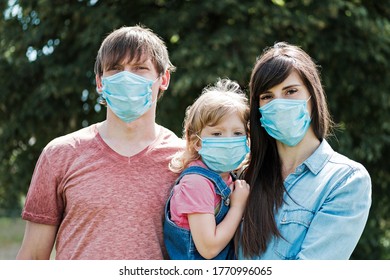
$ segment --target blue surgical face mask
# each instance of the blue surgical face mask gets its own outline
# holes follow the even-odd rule
[[[137,119],[145,113],[152,105],[152,86],[155,81],[150,80],[138,75],[132,73],[128,71],[122,71],[114,75],[102,78],[102,96],[106,101],[110,109],[124,122],[129,123]]]
[[[311,120],[307,108],[307,102],[310,98],[306,100],[276,99],[261,107],[259,110],[262,116],[260,119],[261,124],[270,136],[283,143],[289,146],[296,146],[304,137],[310,125]]]
[[[202,161],[206,164],[208,168],[214,171],[219,173],[228,172],[232,171],[238,168],[245,158],[249,150],[247,143],[247,136],[239,136],[237,137],[214,137],[200,138],[202,141],[202,146],[198,153],[202,157]]]

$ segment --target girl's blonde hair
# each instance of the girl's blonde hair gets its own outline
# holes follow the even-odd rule
[[[184,121],[184,126],[183,137],[186,142],[186,149],[182,152],[176,154],[170,163],[169,168],[174,172],[180,173],[182,171],[187,167],[189,163],[200,158],[200,156],[195,148],[200,140],[199,136],[202,130],[207,126],[214,126],[218,124],[224,116],[232,113],[237,112],[245,127],[246,132],[248,133],[248,129],[249,109],[248,100],[245,94],[241,89],[238,83],[226,78],[224,79],[218,79],[215,85],[205,87],[197,100],[192,105],[187,108]]]

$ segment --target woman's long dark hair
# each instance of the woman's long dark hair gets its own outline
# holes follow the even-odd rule
[[[251,190],[244,216],[243,227],[236,240],[240,245],[244,257],[252,257],[264,253],[272,237],[281,237],[274,218],[275,212],[281,207],[285,190],[282,176],[280,159],[277,149],[275,139],[269,136],[260,123],[259,100],[260,94],[284,81],[293,70],[297,72],[312,97],[310,101],[312,105],[311,124],[315,134],[320,140],[324,139],[327,135],[332,122],[329,113],[317,66],[308,55],[300,48],[283,42],[276,44],[272,47],[265,50],[262,55],[256,62],[251,77],[249,86],[250,90],[250,135],[251,151],[250,162],[244,173],[244,179],[251,185]]]

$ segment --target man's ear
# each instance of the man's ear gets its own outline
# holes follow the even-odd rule
[[[159,91],[164,91],[168,89],[170,81],[170,73],[167,69],[164,74],[161,77],[161,84],[159,89],[161,90]]]
[[[102,91],[102,83],[101,78],[100,76],[96,74],[95,76],[96,84],[96,89],[100,94]]]

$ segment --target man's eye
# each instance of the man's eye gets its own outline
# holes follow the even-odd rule
[[[136,66],[135,69],[137,71],[148,70],[149,68],[145,66],[139,65],[141,66]]]
[[[108,72],[116,73],[122,71],[122,69],[118,66],[111,66],[107,69],[105,70]]]

